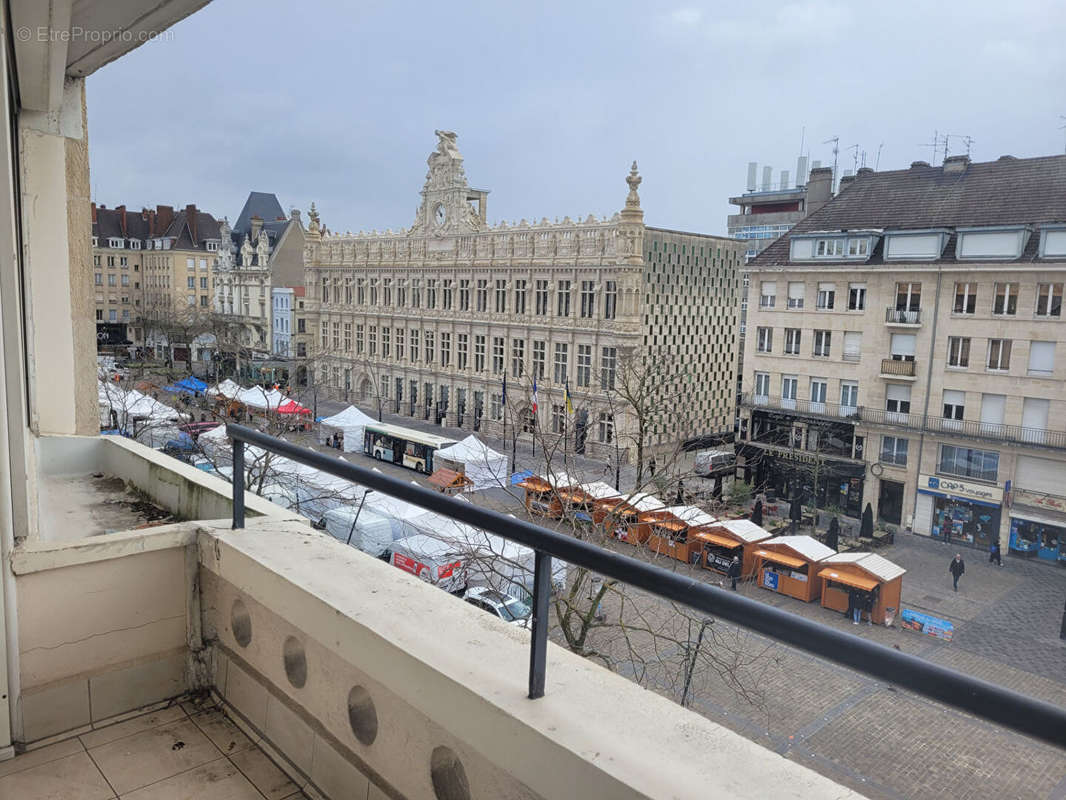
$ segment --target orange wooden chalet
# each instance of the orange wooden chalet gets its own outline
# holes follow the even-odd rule
[[[865,593],[873,593],[872,621],[877,624],[886,624],[890,621],[885,609],[892,608],[894,617],[901,607],[901,596],[902,576],[906,573],[903,568],[876,553],[848,552],[832,555],[819,563],[818,576],[822,583],[821,603],[823,607],[845,613],[848,607],[849,593],[853,588]]]
[[[571,477],[562,472],[548,474],[547,478],[533,475],[515,484],[526,491],[525,504],[527,509],[530,513],[557,519],[563,515],[563,502],[559,495],[559,491],[577,486],[581,482],[575,477]]]
[[[454,495],[462,492],[475,484],[464,473],[440,467],[429,476],[428,483],[442,493]]]
[[[665,504],[653,495],[640,493],[624,497],[617,497],[597,502],[593,505],[599,509],[600,521],[609,535],[632,544],[643,544],[651,532],[646,525],[639,524],[638,519],[641,514],[665,508]]]
[[[596,521],[595,517],[597,510],[596,505],[597,501],[613,498],[621,498],[621,494],[607,483],[603,482],[592,482],[557,490],[557,494],[562,504],[562,512],[572,514],[574,519],[579,522],[592,523]]]
[[[744,579],[751,579],[755,569],[755,560],[754,553],[759,543],[771,538],[773,535],[760,526],[745,518],[720,521],[710,527],[702,529],[699,536],[703,544],[703,553],[702,564],[706,569],[726,574],[734,554],[741,557],[741,574]]]
[[[819,598],[821,587],[821,581],[816,574],[819,563],[835,554],[833,550],[810,536],[801,535],[797,536],[781,536],[761,542],[754,551],[755,570],[758,586],[784,594],[806,602],[811,602]]]
[[[719,520],[695,506],[673,506],[642,513],[638,517],[638,527],[647,529],[644,537],[650,549],[661,554],[670,556],[686,563],[693,563],[693,555],[698,562],[702,555],[704,542],[699,536],[702,530],[714,524]]]

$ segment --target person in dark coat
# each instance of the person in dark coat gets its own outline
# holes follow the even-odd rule
[[[863,593],[864,594],[863,601],[864,610],[867,616],[868,625],[873,626],[872,614],[876,601],[877,586],[872,591]]]
[[[957,593],[958,582],[960,577],[965,571],[965,565],[961,553],[957,553],[949,565],[949,571],[953,578],[953,588]]]
[[[734,555],[728,568],[727,574],[731,581],[731,589],[736,591],[737,587],[737,581],[741,574],[741,562],[739,556]]]
[[[857,625],[860,623],[861,615],[864,604],[864,600],[862,596],[864,593],[857,589],[851,589],[849,592],[849,604],[852,615],[853,624]]]
[[[1000,546],[998,538],[994,538],[991,544],[989,554],[989,563],[995,562],[998,566],[1002,567]]]
[[[682,505],[684,502],[684,489],[683,480],[679,479],[678,483],[676,496],[675,501],[675,505]]]
[[[838,551],[839,533],[839,523],[837,518],[833,516],[828,528],[825,540],[825,544],[834,551]]]

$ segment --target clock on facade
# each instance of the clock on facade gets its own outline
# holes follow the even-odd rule
[[[439,204],[435,207],[434,215],[437,226],[445,224],[447,213],[443,204]]]

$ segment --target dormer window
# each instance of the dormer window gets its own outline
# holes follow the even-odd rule
[[[108,247],[113,248],[119,249],[123,247],[123,239],[115,237],[110,237],[108,240]]]
[[[850,239],[848,242],[848,253],[849,257],[866,257],[868,254],[869,240],[865,239]]]
[[[206,250],[210,252],[217,251],[219,248],[219,241],[209,240],[206,243]]]
[[[844,249],[844,239],[819,239],[816,243],[816,256],[821,257],[839,257],[843,255]]]
[[[1023,225],[999,226],[957,228],[956,257],[961,260],[1014,260],[1020,258],[1030,235],[1030,227]]]
[[[1066,224],[1046,224],[1041,226],[1039,254],[1040,258],[1066,258]]]
[[[98,247],[98,237],[93,235],[92,240],[92,247]]]
[[[171,245],[171,241],[168,239],[163,239],[162,241],[162,245],[164,250],[169,250]]]
[[[129,239],[129,245],[130,249],[135,250],[141,250],[141,241],[136,239]]]
[[[885,233],[886,241],[884,249],[884,257],[886,261],[931,261],[940,259],[951,232],[945,228],[889,231]]]

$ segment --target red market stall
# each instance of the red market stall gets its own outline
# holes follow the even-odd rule
[[[634,544],[643,544],[650,532],[647,527],[639,524],[638,519],[641,514],[665,508],[665,504],[653,495],[647,494],[636,494],[628,497],[612,498],[593,504],[601,510],[600,519],[607,533],[621,540]]]
[[[816,574],[817,565],[825,559],[835,554],[833,550],[808,535],[782,536],[761,542],[753,554],[758,585],[766,589],[790,596],[805,602],[812,602],[820,597],[821,583]]]
[[[772,538],[772,534],[749,519],[737,519],[720,521],[702,531],[704,542],[703,565],[706,569],[726,574],[733,555],[740,555],[742,564],[741,573],[743,578],[748,579],[752,577],[756,567],[754,553],[759,543]]]
[[[864,593],[874,593],[874,604],[870,615],[875,624],[888,624],[900,609],[902,578],[906,571],[900,566],[877,554],[862,552],[847,552],[833,555],[820,562],[818,576],[821,582],[821,606],[843,613],[847,611],[850,591],[856,589]]]
[[[638,524],[650,550],[675,558],[686,563],[693,563],[693,555],[698,562],[703,550],[704,541],[698,537],[702,529],[717,522],[716,518],[696,507],[690,506],[674,506],[645,513],[638,515]]]

